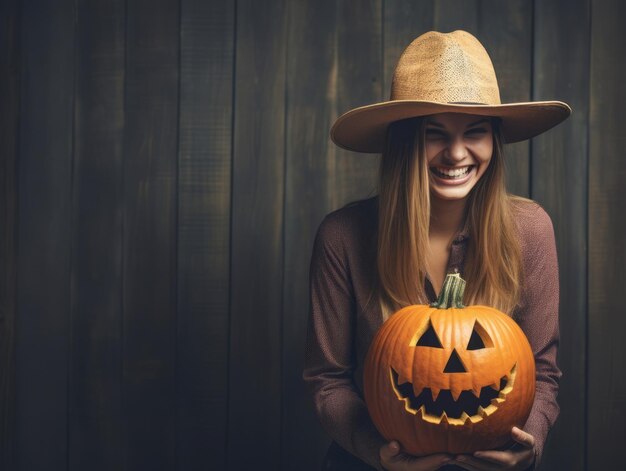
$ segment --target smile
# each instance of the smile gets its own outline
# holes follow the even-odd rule
[[[468,175],[475,166],[474,165],[471,165],[458,168],[433,167],[430,168],[432,172],[437,176],[444,179],[451,180],[455,180],[460,179]]]
[[[505,400],[507,395],[512,391],[516,373],[516,364],[511,371],[500,379],[499,389],[495,389],[490,385],[482,387],[478,396],[473,390],[462,390],[455,401],[450,389],[442,389],[434,400],[431,388],[425,388],[416,396],[413,390],[413,386],[409,381],[398,385],[398,373],[390,367],[390,374],[392,386],[399,400],[404,401],[406,411],[417,416],[430,423],[437,424],[445,422],[451,425],[463,425],[468,419],[473,423],[480,422],[486,417],[494,413]]]

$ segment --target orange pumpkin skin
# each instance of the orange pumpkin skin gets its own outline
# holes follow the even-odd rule
[[[522,330],[510,317],[492,307],[476,306],[443,309],[424,305],[405,307],[390,317],[378,331],[369,349],[364,366],[364,395],[370,416],[381,434],[388,440],[398,440],[405,452],[417,456],[441,452],[466,453],[497,448],[510,441],[511,427],[522,427],[527,419],[534,400],[535,384],[535,365],[531,348]],[[426,336],[440,346],[424,345]],[[474,405],[482,400],[484,405],[474,411]]]

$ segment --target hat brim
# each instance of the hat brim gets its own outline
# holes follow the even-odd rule
[[[439,113],[452,112],[501,118],[503,136],[506,143],[519,142],[541,134],[565,120],[571,113],[571,109],[566,103],[558,101],[549,101],[527,102],[497,105],[464,104],[408,100],[393,100],[359,107],[349,111],[337,118],[331,129],[331,139],[339,146],[348,150],[367,153],[381,153],[384,147],[387,128],[390,123],[404,119],[430,115]]]

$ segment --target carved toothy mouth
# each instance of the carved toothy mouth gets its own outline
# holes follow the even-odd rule
[[[399,384],[399,375],[394,369],[390,367],[390,375],[393,388],[399,400],[404,401],[406,411],[415,415],[430,423],[438,424],[442,421],[452,425],[463,425],[468,419],[473,423],[479,422],[496,411],[499,405],[504,402],[508,393],[513,389],[516,373],[516,365],[514,365],[508,374],[502,377],[498,389],[490,385],[482,387],[478,396],[474,390],[463,390],[455,401],[450,389],[442,389],[434,399],[430,388],[424,388],[416,397],[412,385],[409,381]]]

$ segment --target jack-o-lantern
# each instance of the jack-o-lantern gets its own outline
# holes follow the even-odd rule
[[[496,448],[508,443],[513,425],[522,428],[530,412],[535,393],[535,365],[531,348],[522,330],[510,317],[493,308],[485,306],[462,306],[462,299],[465,282],[456,274],[447,276],[438,301],[430,305],[408,306],[393,314],[378,331],[368,351],[364,369],[364,395],[370,416],[381,434],[388,440],[398,440],[405,452],[418,456],[441,452],[465,453]]]

